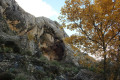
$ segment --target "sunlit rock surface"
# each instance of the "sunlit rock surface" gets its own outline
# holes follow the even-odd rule
[[[74,57],[73,52],[74,54],[74,50],[69,46],[62,40],[66,37],[68,37],[64,30],[60,29],[60,24],[57,22],[44,17],[37,17],[37,18],[30,14],[24,11],[15,1],[16,0],[0,0],[0,80],[96,80],[96,79],[100,80],[99,76],[95,77],[94,73],[91,72],[87,70],[82,70],[80,67],[79,63],[79,59],[80,57]],[[81,56],[81,57],[85,57],[83,56],[85,55]]]
[[[4,41],[5,42],[0,42],[4,44],[5,44],[5,46],[9,45],[10,46],[7,42],[6,44],[7,41],[13,43],[17,46],[16,48],[20,51],[18,52],[25,51],[31,51],[32,53],[32,55],[38,55],[42,54],[48,58],[48,60],[63,60],[67,62],[72,62],[78,65],[77,61],[76,60],[73,55],[73,51],[74,52],[70,47],[71,46],[66,45],[63,40],[66,37],[68,37],[64,30],[60,29],[60,25],[58,22],[54,21],[51,20],[45,17],[37,17],[37,18],[30,14],[24,11],[15,1],[16,0],[0,0],[0,39]]]

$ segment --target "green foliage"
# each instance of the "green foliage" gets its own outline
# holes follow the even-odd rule
[[[51,61],[50,64],[58,67],[59,66],[61,65],[60,62],[53,60],[55,61]]]
[[[48,60],[45,56],[41,55],[40,60],[43,61],[48,62]]]
[[[78,73],[79,72],[79,68],[75,66],[71,66],[67,67],[64,67],[63,71],[64,70],[66,72],[71,72]]]
[[[41,80],[52,80],[52,78],[50,77],[45,77]]]
[[[48,60],[45,56],[41,55],[40,60],[40,61],[44,61],[46,64],[55,66],[60,67],[61,65],[61,63],[55,60],[51,61]]]
[[[0,52],[10,53],[13,52],[13,49],[9,47],[5,47],[3,50],[0,46]]]
[[[90,67],[89,70],[95,72],[96,70],[96,68],[94,67]]]
[[[27,55],[31,56],[32,54],[33,53],[29,50],[24,50],[26,51],[22,51],[21,54],[26,55]]]
[[[13,52],[13,49],[9,47],[5,47],[4,51],[7,53]]]
[[[25,74],[20,73],[22,74],[17,75],[14,80],[27,80],[25,76],[23,75]]]
[[[2,50],[0,46],[0,52],[4,51]]]
[[[32,52],[29,50],[28,49],[25,53],[30,56],[32,55]]]
[[[47,64],[45,65],[56,66],[54,67],[58,68],[60,74],[61,73],[71,72],[75,73],[79,72],[79,70],[80,68],[73,65],[75,64],[67,63],[59,62],[55,60],[51,61],[48,61],[46,57],[42,56],[41,55],[40,60],[45,62]],[[48,70],[48,72],[49,72],[49,71]]]

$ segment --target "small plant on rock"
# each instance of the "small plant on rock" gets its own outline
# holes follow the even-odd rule
[[[20,73],[22,74],[18,74],[15,78],[14,80],[27,80],[25,76],[23,75],[25,74]]]

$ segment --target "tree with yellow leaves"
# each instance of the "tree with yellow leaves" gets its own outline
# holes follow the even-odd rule
[[[71,36],[71,38],[70,39],[66,39],[70,45],[71,44],[72,44],[76,46],[81,49],[81,48],[89,53],[96,53],[102,56],[103,56],[104,60],[104,80],[106,80],[107,72],[106,74],[107,64],[107,58],[109,57],[113,58],[113,56],[108,52],[111,51],[111,50],[114,51],[116,52],[114,54],[117,55],[116,50],[117,48],[118,50],[118,46],[114,44],[120,44],[119,39],[118,41],[119,36],[118,35],[120,32],[120,0],[66,0],[65,3],[64,7],[61,8],[61,16],[59,17],[62,22],[64,28],[65,27],[71,30],[76,30],[79,34]]]

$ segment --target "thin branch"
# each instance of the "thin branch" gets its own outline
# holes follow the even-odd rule
[[[100,40],[102,41],[102,38],[100,37],[99,30],[100,32],[99,27],[98,29],[96,25],[95,27],[95,22],[93,20],[93,25],[95,30],[97,30],[97,34],[98,34]]]
[[[92,39],[93,38],[90,38],[86,31],[83,30],[81,22],[81,18],[80,20],[80,24],[78,25],[75,21],[74,23],[79,27],[81,27],[79,28],[83,31],[81,32],[85,32],[84,33],[87,37],[88,39],[92,41],[97,43],[102,46],[102,44],[97,41]]]
[[[101,21],[100,23],[100,30],[102,37],[103,40],[101,41],[104,41],[103,37],[104,39],[104,34],[102,33],[103,27],[103,25]]]
[[[105,35],[106,30],[112,26],[114,22],[112,20],[112,23],[108,26],[107,27],[108,23],[107,23],[106,27],[107,26],[105,29],[104,34]],[[109,22],[109,21],[108,20],[108,22]]]
[[[108,45],[110,41],[114,39],[119,33],[118,31],[106,44],[106,47]]]
[[[104,35],[106,31],[110,26],[109,27],[107,26],[110,20],[109,19],[106,25],[105,24],[106,27],[104,31]]]
[[[90,38],[86,31],[83,30],[82,26],[80,27],[81,29],[87,37],[88,39],[99,44],[99,45],[103,45],[98,42],[98,41],[91,39],[93,38]]]

